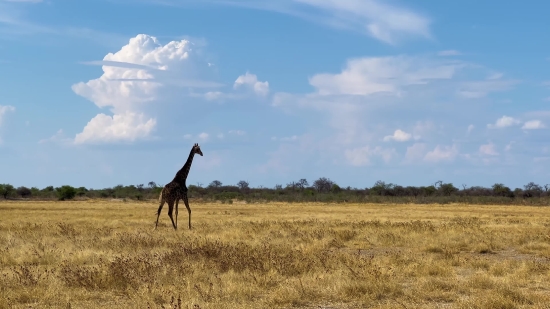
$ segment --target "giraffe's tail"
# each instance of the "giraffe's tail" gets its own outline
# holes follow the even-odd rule
[[[159,202],[162,202],[163,200],[163,198],[164,188],[163,188],[160,193],[159,196]]]

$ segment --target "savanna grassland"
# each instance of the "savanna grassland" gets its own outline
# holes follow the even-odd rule
[[[62,202],[18,201],[0,202],[0,308],[287,308],[291,307],[328,308],[550,308],[550,207],[510,206],[359,204],[243,204],[199,203],[191,200],[193,230],[187,230],[187,210],[180,204],[179,231],[173,231],[165,205],[157,231],[153,231],[157,203],[91,200]]]

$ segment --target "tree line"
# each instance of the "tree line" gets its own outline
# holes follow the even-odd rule
[[[297,202],[316,202],[417,203],[447,203],[460,202],[478,204],[519,204],[550,205],[550,184],[542,185],[530,182],[521,188],[512,189],[501,183],[496,183],[491,187],[471,186],[463,185],[459,188],[452,184],[439,181],[427,186],[402,186],[378,180],[372,187],[360,188],[342,187],[326,177],[322,177],[310,183],[305,179],[291,182],[285,185],[277,184],[274,188],[258,187],[252,188],[248,181],[242,180],[234,185],[224,185],[220,180],[215,180],[206,186],[200,184],[188,186],[190,198],[206,201],[218,201],[224,203],[233,203],[233,201],[257,202],[266,201]],[[0,195],[5,199],[41,199],[45,200],[54,199],[62,200],[108,198],[139,200],[145,200],[158,199],[162,186],[152,181],[147,184],[129,185],[118,185],[111,188],[91,189],[66,185],[59,187],[48,186],[42,189],[34,187],[28,188],[24,186],[15,188],[12,184],[0,184]]]

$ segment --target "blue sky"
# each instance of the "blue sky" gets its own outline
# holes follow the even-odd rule
[[[205,155],[194,160],[187,184],[207,184],[216,179],[227,185],[246,179],[253,186],[271,187],[304,178],[310,181],[326,176],[342,186],[370,187],[378,180],[404,185],[428,185],[440,180],[460,186],[489,186],[497,182],[519,188],[528,182],[550,183],[550,42],[548,38],[550,1],[499,1],[475,1],[289,0],[272,1],[114,0],[80,1],[0,0],[0,183],[38,187],[68,185],[96,188],[152,182],[166,184],[184,163],[194,142],[199,143]]]

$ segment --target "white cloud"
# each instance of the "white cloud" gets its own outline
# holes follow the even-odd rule
[[[0,35],[5,36],[19,37],[28,35],[53,36],[59,36],[68,37],[72,39],[80,40],[92,41],[105,46],[113,46],[113,44],[119,44],[124,41],[120,35],[113,33],[107,33],[88,28],[82,28],[62,26],[56,26],[41,24],[33,20],[25,18],[27,15],[24,9],[28,7],[27,4],[33,4],[46,3],[41,0],[0,0],[0,22],[1,28]]]
[[[436,61],[420,57],[397,56],[391,57],[367,57],[348,60],[346,67],[340,74],[330,74],[326,73],[314,75],[309,81],[311,85],[315,87],[319,95],[368,95],[376,93],[382,93],[399,94],[403,86],[428,84],[428,81],[442,79],[447,80],[452,78],[455,73],[462,65],[455,62],[448,62]]]
[[[204,141],[208,140],[209,136],[209,134],[204,132],[203,132],[199,134],[198,137],[200,140]]]
[[[481,98],[486,96],[492,92],[499,92],[506,91],[512,89],[514,85],[518,84],[520,82],[517,80],[506,80],[502,79],[503,75],[502,73],[493,73],[484,80],[478,81],[463,82],[461,88],[456,92],[461,96],[465,98],[472,99]]]
[[[219,91],[210,91],[212,92],[208,92],[204,95],[207,100],[214,100],[218,99],[222,97],[223,93]]]
[[[505,74],[497,72],[499,73],[494,73],[490,75],[485,79],[489,80],[494,80],[501,79],[503,75]]]
[[[382,139],[385,141],[391,141],[391,140],[399,142],[409,141],[412,137],[412,134],[405,132],[399,129],[396,129],[393,135],[386,136]]]
[[[155,128],[157,120],[147,113],[147,106],[154,102],[157,108],[170,90],[178,91],[180,84],[173,84],[174,80],[187,79],[187,86],[203,87],[216,86],[207,83],[193,82],[192,78],[196,72],[197,62],[194,58],[193,43],[186,40],[172,41],[164,45],[160,44],[156,37],[144,34],[140,34],[129,40],[128,44],[115,53],[109,53],[98,63],[102,65],[103,74],[99,78],[91,80],[85,83],[81,82],[72,86],[73,91],[93,102],[100,108],[110,108],[114,115],[109,116],[102,113],[93,118],[80,133],[75,136],[75,144],[92,143],[134,141],[148,138]]]
[[[276,140],[286,142],[295,141],[299,139],[300,138],[296,135],[291,135],[293,136],[277,138],[278,137],[272,137],[271,140],[276,141],[278,141]]]
[[[371,157],[381,157],[384,162],[388,163],[394,157],[398,155],[395,149],[390,149],[384,148],[377,146],[373,148],[368,146],[351,149],[345,150],[345,156],[349,163],[354,166],[363,166],[371,164]]]
[[[495,121],[495,124],[488,124],[487,127],[490,128],[503,128],[519,124],[521,122],[520,121],[512,117],[510,117],[505,115]]]
[[[458,154],[458,150],[456,145],[450,146],[445,146],[437,145],[433,150],[429,152],[424,156],[424,160],[430,162],[451,161],[455,159],[455,158]]]
[[[293,16],[317,23],[327,25],[334,28],[355,31],[366,34],[387,44],[396,44],[408,38],[431,38],[430,26],[431,22],[429,18],[408,8],[391,5],[387,1],[375,0],[350,0],[342,1],[320,0],[283,0],[273,1],[239,0],[216,1],[212,0],[199,0],[203,3],[207,2],[217,4],[231,5],[276,12]],[[154,1],[160,4],[171,5],[181,3],[174,0]]]
[[[156,124],[156,119],[147,119],[144,114],[140,114],[132,112],[125,112],[120,114],[116,114],[109,116],[102,113],[97,115],[91,120],[87,124],[82,132],[77,134],[74,140],[75,144],[92,143],[115,142],[127,141],[132,142],[138,139],[142,139],[150,135]]]
[[[500,155],[499,154],[496,150],[495,146],[493,143],[489,143],[487,144],[481,145],[479,148],[479,153],[483,155],[494,156]]]
[[[431,36],[429,28],[430,20],[425,17],[404,8],[400,8],[390,5],[386,2],[371,0],[328,1],[325,0],[298,0],[299,3],[306,4],[325,11],[325,13],[332,15],[327,22],[344,27],[358,29],[366,29],[368,34],[377,39],[387,43],[394,44],[399,40],[405,36],[417,36],[428,38]]]
[[[269,84],[267,81],[263,82],[258,81],[257,76],[248,72],[244,73],[246,74],[240,76],[235,80],[234,85],[234,89],[237,89],[242,86],[247,86],[252,88],[255,93],[262,96],[266,96],[269,92]]]
[[[228,131],[228,134],[236,135],[240,135],[241,136],[245,134],[246,134],[246,132],[242,130],[232,130]]]
[[[431,121],[418,121],[414,127],[413,130],[413,136],[415,140],[417,140],[421,138],[429,135],[434,132],[436,128],[435,124]]]
[[[407,149],[405,155],[405,162],[410,162],[419,161],[423,159],[425,155],[426,151],[426,144],[424,143],[416,143],[411,146],[407,147]]]
[[[462,53],[456,50],[444,50],[437,53],[438,56],[455,56],[462,55]]]
[[[316,122],[315,127],[320,133],[316,141],[323,150],[323,156],[337,157],[342,154],[342,149],[347,149],[346,158],[355,165],[367,164],[372,161],[370,154],[376,147],[375,142],[382,140],[423,141],[407,148],[403,163],[411,162],[440,163],[457,159],[461,156],[459,148],[463,142],[465,128],[469,134],[474,130],[474,121],[479,121],[486,112],[479,107],[474,114],[461,107],[467,100],[458,96],[451,95],[463,87],[469,76],[487,76],[498,79],[486,81],[496,82],[503,81],[503,77],[495,75],[493,71],[483,66],[435,56],[401,56],[387,57],[366,57],[349,60],[339,73],[324,73],[314,75],[308,80],[315,90],[311,93],[300,95],[294,95],[287,93],[274,93],[272,105],[294,114],[307,109],[305,118],[327,119],[328,128]],[[400,129],[387,136],[379,134],[388,128],[388,123],[397,124]],[[444,145],[450,140],[456,140],[451,144]],[[416,118],[420,121],[409,123]],[[367,149],[361,145],[370,145]],[[499,126],[504,125],[500,120]]]
[[[10,105],[0,105],[0,125],[4,124],[3,123],[3,120],[5,116],[8,112],[15,112],[15,107],[14,107]]]
[[[532,120],[525,122],[521,129],[527,130],[529,130],[540,129],[545,128],[545,125],[539,120]]]
[[[56,143],[66,145],[70,145],[73,141],[73,139],[66,137],[63,130],[59,129],[55,134],[48,138],[43,139],[39,140],[38,144],[52,143]]]

